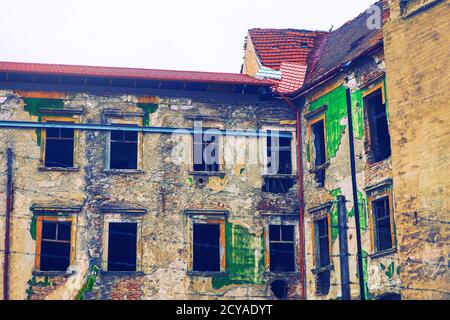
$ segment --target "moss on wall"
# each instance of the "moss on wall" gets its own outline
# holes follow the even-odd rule
[[[226,266],[227,276],[223,277],[216,277],[212,278],[212,286],[216,289],[232,284],[247,284],[251,283],[258,284],[264,283],[262,275],[265,269],[264,259],[265,255],[264,235],[259,236],[249,233],[247,229],[241,226],[227,222],[225,227],[226,229]]]
[[[34,98],[23,98],[24,102],[25,102],[24,111],[28,112],[32,116],[36,116],[38,122],[42,122],[42,114],[39,110],[40,108],[55,109],[64,109],[64,101],[61,99],[56,99]],[[37,145],[40,146],[41,144],[41,129],[37,127],[36,131],[37,141]]]
[[[94,284],[99,272],[99,268],[95,265],[93,265],[90,269],[86,276],[85,281],[81,288],[75,297],[75,300],[84,300],[85,298],[86,293],[91,292],[93,289]]]
[[[158,104],[152,103],[137,103],[137,106],[145,112],[144,116],[143,117],[143,126],[149,126],[150,124],[150,114],[151,114],[157,111],[158,107]]]

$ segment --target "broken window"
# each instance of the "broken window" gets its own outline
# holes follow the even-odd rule
[[[368,118],[369,134],[371,154],[371,162],[378,162],[390,157],[391,153],[390,135],[389,133],[388,122],[385,104],[383,102],[383,96],[382,89],[378,89],[364,98],[364,104]]]
[[[137,251],[137,223],[125,222],[109,222],[108,247],[108,271],[136,271]]]
[[[45,167],[61,167],[65,168],[69,167],[73,167],[74,161],[74,129],[64,128],[46,128],[45,131],[45,154],[44,163]],[[52,121],[46,123],[64,123],[62,122],[56,122]]]
[[[387,196],[382,198],[372,201],[372,213],[374,224],[375,230],[374,234],[375,250],[379,252],[392,248],[393,243],[392,241],[391,218],[389,196]]]
[[[66,271],[70,264],[71,244],[71,222],[51,221],[42,220],[41,225],[40,246],[38,270],[43,271]]]
[[[330,246],[329,237],[329,227],[327,217],[314,221],[315,250],[316,268],[321,268],[326,267],[330,265],[330,255],[329,244]]]
[[[294,229],[294,225],[269,225],[269,241],[270,263],[270,271],[275,272],[295,272],[295,250]]]
[[[322,165],[326,162],[325,137],[325,131],[324,120],[322,119],[311,125],[311,129],[313,145],[314,154],[313,155],[314,163],[314,167],[318,167]]]
[[[219,135],[204,133],[196,133],[193,135],[194,151],[194,163],[193,170],[200,172],[219,172]]]
[[[294,182],[292,178],[287,178],[275,177],[265,176],[264,178],[262,191],[266,192],[277,193],[287,193],[292,186],[293,186]]]
[[[283,135],[290,135],[290,132],[274,132],[268,129],[267,133],[266,144],[267,148],[266,152],[267,156],[267,170],[268,174],[292,174],[291,137],[286,137]]]
[[[220,265],[220,224],[193,223],[193,271],[212,272],[218,272],[221,270]]]
[[[110,138],[110,169],[137,169],[138,157],[138,132],[128,131],[112,130]]]

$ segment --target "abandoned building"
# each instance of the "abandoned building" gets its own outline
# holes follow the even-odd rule
[[[329,32],[292,29],[251,29],[246,36],[244,62],[240,74],[0,62],[0,240],[2,299],[382,299],[449,298],[448,259],[448,182],[441,176],[448,166],[448,117],[444,119],[448,97],[448,79],[436,74],[448,65],[448,49],[444,49],[448,24],[448,0],[383,0],[337,29]],[[366,22],[378,13],[381,26],[372,29]],[[431,68],[423,61],[434,52],[436,67]],[[404,58],[413,49],[416,65]],[[423,87],[416,81],[423,78]]]
[[[391,105],[389,119],[392,148],[392,166],[395,196],[394,201],[398,241],[399,257],[402,263],[401,281],[402,285],[402,296],[406,299],[450,299],[450,247],[450,204],[449,199],[450,181],[446,175],[450,170],[450,161],[449,157],[450,139],[449,93],[450,77],[448,70],[450,54],[449,50],[450,2],[437,0],[420,0],[398,1],[390,0],[391,10],[390,18],[385,25],[385,47],[388,97]]]

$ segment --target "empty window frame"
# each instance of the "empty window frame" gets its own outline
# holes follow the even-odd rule
[[[55,167],[66,168],[74,166],[74,129],[66,128],[48,128],[43,130],[44,141],[44,166],[51,168]],[[45,123],[62,123],[69,124],[74,122],[64,121],[55,121],[48,118],[44,118]],[[71,120],[69,118],[63,120]]]
[[[292,272],[296,271],[295,260],[296,255],[295,252],[295,236],[294,225],[289,225],[269,224],[269,251],[270,255],[269,260],[269,270],[272,272]]]
[[[220,169],[220,150],[219,135],[202,132],[203,133],[195,133],[193,136],[193,170],[197,172],[218,172]]]
[[[221,223],[193,223],[193,253],[192,270],[200,272],[221,272]]]
[[[391,147],[390,138],[387,115],[385,102],[383,89],[381,86],[377,86],[375,90],[371,89],[364,97],[364,107],[366,112],[369,130],[369,134],[370,156],[371,162],[379,162],[391,156]]]
[[[389,193],[388,195],[375,199],[370,199],[371,213],[372,214],[371,221],[373,228],[373,248],[375,252],[381,252],[392,248],[394,241],[393,224],[393,220],[391,204],[391,197]]]
[[[107,267],[108,271],[136,271],[137,259],[137,222],[109,222],[108,235],[108,262]]]
[[[266,153],[267,161],[266,165],[267,173],[275,175],[278,174],[292,174],[293,170],[292,165],[292,138],[290,137],[280,136],[283,135],[290,135],[290,132],[267,130],[266,145]]]
[[[40,271],[67,271],[67,270],[71,263],[73,251],[71,247],[72,239],[72,219],[69,218],[66,220],[61,221],[61,218],[39,216],[37,222],[36,269]]]
[[[311,167],[314,168],[319,167],[327,162],[326,141],[326,137],[325,116],[323,115],[320,117],[315,119],[308,123],[309,131],[310,153]]]
[[[328,266],[331,264],[330,253],[331,252],[330,247],[330,234],[329,221],[328,217],[325,217],[314,221],[314,228],[313,232],[314,236],[314,252],[315,264],[316,268],[323,268]]]
[[[139,133],[134,131],[130,131],[112,130],[110,134],[110,143],[109,166],[110,169],[138,169],[138,153],[139,137]]]

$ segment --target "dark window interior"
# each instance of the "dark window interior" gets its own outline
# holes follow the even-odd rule
[[[271,174],[292,174],[291,142],[291,138],[278,136],[284,134],[289,134],[289,132],[279,132],[278,135],[274,135],[269,129],[267,132],[267,157],[268,161],[267,166],[268,172]]]
[[[326,162],[325,137],[325,133],[324,122],[325,121],[321,120],[311,125],[311,128],[313,136],[314,161],[314,166],[317,167],[325,163]]]
[[[111,131],[110,150],[110,169],[137,169],[138,149],[138,132],[124,131]]]
[[[316,274],[316,295],[320,296],[322,295],[326,295],[329,293],[330,285],[330,271],[328,270],[323,270],[325,271],[321,271]]]
[[[273,178],[269,176],[265,176],[264,179],[263,186],[262,190],[265,192],[278,193],[287,193],[294,183],[293,179],[289,178]]]
[[[295,258],[294,225],[269,225],[269,229],[270,271],[275,272],[291,272],[295,271]]]
[[[372,201],[372,206],[373,216],[375,228],[375,236],[376,250],[379,252],[388,249],[392,248],[391,223],[390,210],[389,197],[385,197],[380,199]]]
[[[401,295],[396,293],[386,293],[382,295],[376,300],[402,300],[401,297]]]
[[[219,136],[217,135],[208,134],[202,133],[204,134],[194,134],[194,165],[193,169],[200,172],[204,171],[209,172],[219,172]]]
[[[46,128],[45,155],[45,167],[73,167],[74,151],[74,129],[62,128]]]
[[[364,104],[367,111],[370,133],[371,155],[372,162],[379,162],[391,156],[391,150],[390,137],[385,104],[382,101],[382,93],[380,89],[364,98]]]
[[[220,271],[220,224],[193,224],[193,271]]]
[[[271,284],[271,289],[275,297],[280,300],[283,300],[287,299],[288,294],[288,290],[287,283],[285,280],[274,280]]]
[[[325,267],[330,265],[329,241],[328,224],[328,219],[326,218],[315,221],[315,230],[316,252],[316,266],[320,268],[321,267]]]
[[[108,271],[136,271],[137,245],[137,223],[127,223],[111,222],[109,225],[108,250]]]
[[[70,254],[71,226],[71,222],[42,221],[41,247],[40,268],[41,271],[66,271],[70,264]]]

